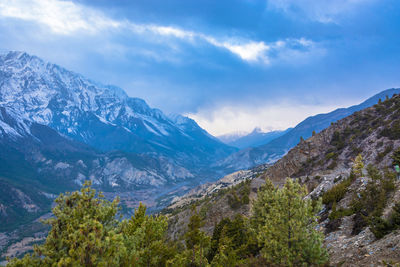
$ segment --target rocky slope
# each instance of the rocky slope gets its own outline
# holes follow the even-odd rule
[[[306,119],[280,137],[278,137],[264,145],[251,148],[244,149],[230,155],[226,158],[216,163],[215,166],[222,166],[233,171],[250,167],[265,163],[272,163],[278,160],[292,148],[299,143],[300,139],[302,138],[306,139],[312,136],[313,130],[317,133],[326,128],[332,123],[363,109],[367,108],[377,103],[380,99],[384,100],[387,96],[390,97],[394,94],[400,93],[400,89],[388,89],[377,94],[358,105],[352,106],[348,108],[341,108],[329,113],[316,115]]]
[[[400,183],[393,171],[394,158],[400,159],[400,94],[371,107],[357,112],[337,122],[294,147],[281,159],[271,166],[260,176],[246,183],[239,184],[231,189],[219,191],[196,202],[197,208],[205,220],[204,230],[211,235],[214,226],[223,218],[228,217],[232,218],[238,213],[248,216],[251,214],[251,201],[241,201],[235,206],[231,199],[242,200],[247,196],[251,199],[257,198],[257,191],[264,183],[264,179],[270,179],[276,184],[281,185],[287,177],[296,178],[308,186],[310,198],[323,197],[324,207],[321,213],[320,226],[326,235],[325,242],[330,254],[330,265],[352,266],[377,265],[390,261],[400,262],[400,230],[390,230],[383,222],[389,219],[394,212],[393,208],[396,203],[400,203]],[[177,239],[186,225],[191,213],[189,207],[182,207],[170,213],[171,222],[170,235]],[[362,174],[358,176],[351,174],[354,159],[358,154],[362,155],[365,167]],[[333,197],[335,201],[329,199]],[[373,212],[375,217],[371,217]]]
[[[170,209],[174,209],[186,206],[206,198],[213,195],[213,193],[224,189],[228,189],[233,187],[241,183],[254,179],[258,176],[265,172],[270,165],[268,164],[264,164],[248,170],[241,170],[227,175],[220,179],[215,182],[203,184],[191,190],[187,193],[182,196],[178,196],[174,198],[168,208]]]

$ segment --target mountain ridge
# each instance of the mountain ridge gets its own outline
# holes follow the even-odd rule
[[[280,130],[265,132],[263,132],[260,128],[256,127],[253,131],[245,135],[236,137],[232,140],[223,142],[231,146],[236,147],[240,149],[242,149],[264,145],[277,138],[284,134],[292,129],[293,128],[289,128],[285,130]],[[225,140],[228,136],[222,137],[219,137],[221,141]]]
[[[267,144],[253,148],[246,148],[230,155],[226,158],[216,163],[215,166],[222,166],[233,171],[241,169],[246,169],[260,164],[269,163],[273,163],[283,156],[300,141],[301,138],[306,139],[313,135],[314,130],[317,133],[326,128],[332,123],[352,114],[355,112],[371,106],[378,103],[379,99],[384,100],[386,96],[390,97],[396,94],[400,93],[400,89],[392,88],[383,91],[371,97],[359,104],[346,108],[340,108],[328,113],[311,116],[305,119],[283,135],[272,140]],[[237,162],[241,162],[238,165]]]
[[[121,89],[115,86],[102,85],[85,78],[80,75],[22,52],[11,52],[0,57],[2,88],[0,96],[0,105],[17,113],[29,120],[50,126],[64,135],[76,140],[86,143],[101,150],[123,150],[129,152],[142,153],[156,151],[160,151],[164,154],[179,152],[188,153],[192,148],[197,149],[192,136],[182,131],[185,125],[176,126],[173,121],[159,110],[150,108],[144,100],[130,97]],[[190,134],[196,134],[197,138],[202,137],[201,141],[212,153],[199,149],[190,156],[203,153],[206,160],[211,155],[217,155],[222,150],[228,150],[225,154],[229,154],[233,150],[212,138],[192,120],[183,120],[191,130]],[[104,139],[109,139],[107,143],[97,140],[97,134]],[[90,121],[90,125],[76,122]],[[122,142],[134,145],[124,147]],[[213,152],[212,147],[217,147]]]

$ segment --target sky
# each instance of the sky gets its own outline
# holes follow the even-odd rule
[[[266,131],[284,129],[294,126],[308,116],[359,103],[382,90],[400,86],[400,1],[396,0],[181,0],[68,0],[0,0],[0,53],[12,50],[25,51],[105,84],[112,84],[123,88],[129,96],[143,98],[150,106],[161,109],[165,113],[180,113],[192,118],[213,135],[219,135],[235,132],[249,132],[257,126]]]

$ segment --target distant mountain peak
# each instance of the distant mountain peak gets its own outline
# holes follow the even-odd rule
[[[243,149],[229,156],[222,161],[216,164],[216,166],[229,166],[233,171],[247,168],[261,164],[268,163],[273,163],[283,156],[292,148],[298,144],[301,138],[306,139],[312,136],[313,131],[318,132],[330,126],[330,124],[350,115],[357,111],[370,107],[378,103],[379,99],[383,101],[385,100],[386,96],[390,98],[394,95],[400,93],[400,89],[392,88],[378,93],[359,104],[346,108],[340,108],[328,113],[311,116],[307,118],[291,129],[289,129],[282,135],[265,144],[250,148],[246,142],[247,147],[241,144],[242,148],[233,142],[228,144]],[[236,142],[240,142],[239,138]]]

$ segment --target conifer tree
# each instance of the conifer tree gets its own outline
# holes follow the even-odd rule
[[[135,211],[134,216],[132,216],[130,220],[125,220],[121,222],[121,231],[124,236],[125,244],[126,249],[130,252],[129,256],[124,264],[127,266],[164,266],[168,257],[173,257],[174,251],[174,245],[168,245],[165,239],[166,238],[165,234],[168,227],[167,218],[163,216],[146,216],[146,208],[141,202],[139,206]]]
[[[218,247],[218,252],[213,259],[212,263],[211,261],[211,266],[216,266],[220,267],[229,266],[236,266],[238,262],[238,257],[236,252],[234,248],[234,245],[232,239],[228,237],[228,235],[224,232],[226,232],[226,228],[224,228],[224,229],[219,240]]]
[[[145,215],[146,208],[141,204],[131,219],[122,221],[118,220],[118,198],[112,202],[105,199],[103,195],[91,188],[90,182],[86,182],[81,190],[72,193],[62,194],[55,200],[56,205],[52,210],[54,217],[45,222],[51,226],[50,231],[44,244],[34,248],[34,253],[23,258],[11,260],[7,266],[140,266],[164,266],[167,260],[174,256],[174,246],[168,246],[165,240],[167,224],[166,218],[162,216],[152,217]]]
[[[122,260],[127,254],[123,241],[123,235],[117,232],[118,220],[115,218],[118,211],[118,198],[112,202],[106,201],[101,193],[96,196],[96,191],[90,187],[90,183],[87,182],[81,190],[72,193],[62,194],[55,200],[56,205],[53,209],[54,218],[49,219],[45,223],[50,225],[51,229],[44,244],[36,247],[33,255],[27,255],[21,260],[15,260],[10,262],[10,266],[95,266],[104,265],[102,266],[120,265]]]
[[[181,253],[176,255],[173,260],[168,261],[168,266],[188,266],[192,267],[201,266],[201,267],[209,265],[206,255],[208,254],[210,246],[210,237],[208,236],[202,231],[200,229],[204,224],[203,220],[196,210],[196,206],[192,206],[192,215],[189,222],[187,231],[184,235],[185,245],[186,243],[186,249]]]
[[[353,164],[352,170],[354,174],[359,177],[363,176],[363,171],[364,165],[363,158],[361,154],[358,154],[356,158],[354,159]]]
[[[259,200],[255,202],[253,223],[257,228],[259,245],[262,247],[261,254],[271,264],[284,266],[321,265],[327,261],[327,253],[323,246],[323,234],[316,229],[317,225],[317,219],[316,212],[320,207],[320,201],[314,208],[310,199],[305,199],[307,192],[305,186],[301,186],[298,182],[288,178],[282,189],[275,188],[272,183],[267,181],[266,185],[258,194]],[[266,205],[262,200],[268,201]]]

